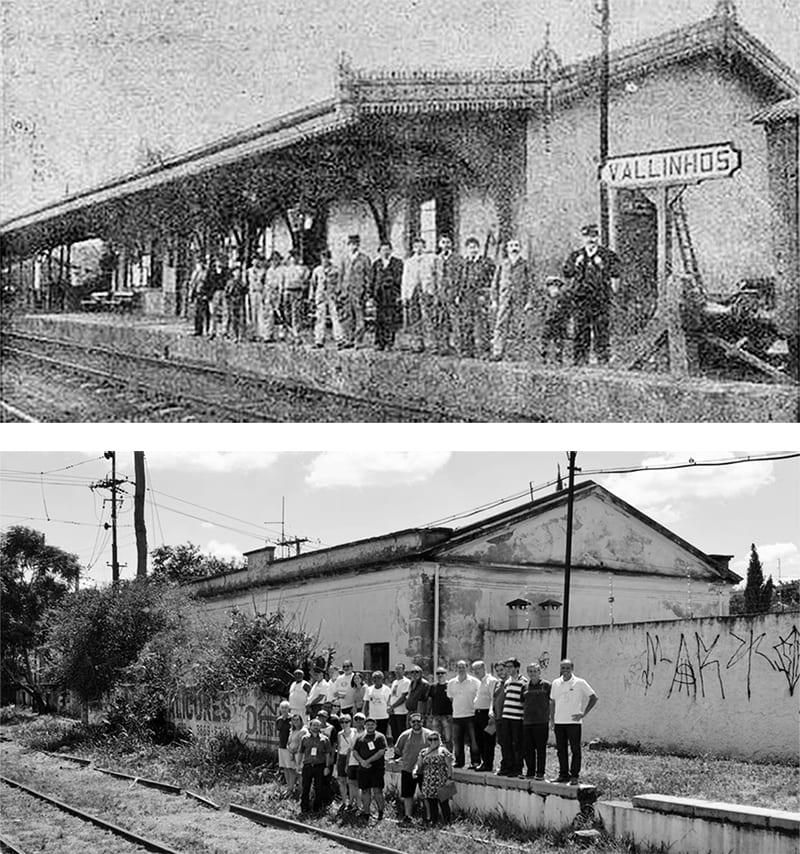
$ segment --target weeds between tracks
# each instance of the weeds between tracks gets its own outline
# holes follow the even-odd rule
[[[203,793],[220,804],[233,802],[296,820],[299,805],[284,792],[271,761],[251,752],[235,738],[218,738],[161,744],[123,731],[111,732],[103,723],[84,727],[73,722],[44,717],[16,728],[18,741],[33,749],[70,752],[93,758],[95,763],[142,776],[174,782]],[[598,785],[602,799],[626,798],[646,792],[705,798],[796,811],[800,774],[797,768],[704,757],[679,757],[605,749],[585,751],[585,778]],[[508,846],[521,846],[533,854],[582,850],[566,831],[529,832],[502,815],[486,818],[460,813],[450,829],[460,837],[421,828],[400,832],[392,820],[358,829],[337,820],[335,804],[329,814],[312,819],[310,823],[418,854],[448,854],[457,846],[461,854],[493,850],[509,852]],[[633,850],[623,842],[604,839],[594,850],[618,854]]]

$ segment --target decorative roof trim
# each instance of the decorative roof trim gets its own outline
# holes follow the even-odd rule
[[[759,124],[768,124],[781,123],[793,119],[797,120],[800,115],[800,96],[792,98],[786,99],[760,111],[752,118],[753,122]]]
[[[529,109],[544,106],[549,82],[555,103],[570,101],[595,87],[599,57],[593,56],[565,66],[554,62],[549,81],[540,61],[528,69],[490,69],[459,71],[455,70],[391,69],[365,70],[355,69],[348,63],[338,86],[343,99],[361,113],[384,113],[395,114],[504,109]],[[738,25],[734,18],[718,15],[695,24],[689,25],[613,51],[610,57],[610,77],[612,85],[634,75],[640,75],[703,55],[740,53],[760,72],[771,79],[788,94],[800,93],[800,77],[761,42]]]

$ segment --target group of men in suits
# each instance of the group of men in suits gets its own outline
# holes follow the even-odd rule
[[[259,255],[240,282],[247,285],[247,314],[258,340],[274,340],[276,316],[280,317],[288,341],[300,342],[307,295],[314,308],[314,347],[324,348],[329,325],[338,349],[361,347],[365,344],[366,320],[371,308],[374,312],[374,345],[377,350],[392,350],[401,327],[407,332],[410,346],[418,351],[502,360],[513,337],[519,338],[530,313],[534,314],[539,344],[542,361],[562,363],[570,319],[574,324],[573,359],[576,365],[588,365],[592,339],[597,362],[605,365],[609,357],[609,313],[620,275],[619,258],[600,243],[596,224],[582,227],[583,247],[569,254],[560,277],[549,277],[537,287],[531,260],[524,257],[519,239],[507,240],[504,257],[497,266],[483,254],[477,237],[466,238],[463,255],[457,253],[449,236],[440,236],[436,254],[428,252],[423,237],[414,238],[411,253],[404,261],[394,255],[389,239],[381,239],[375,260],[362,250],[360,234],[349,234],[343,255],[336,264],[329,249],[321,251],[319,263],[310,274],[293,250],[285,262],[274,252],[268,267]],[[203,297],[204,288],[214,276],[213,270],[195,273],[194,298]],[[205,314],[214,317],[214,311],[198,302],[197,334],[203,334]]]

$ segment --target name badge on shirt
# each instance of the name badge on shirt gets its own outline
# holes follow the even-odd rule
[[[317,755],[318,750],[317,747],[312,747],[310,753],[311,757],[316,757]]]
[[[375,750],[375,745],[374,741],[371,741],[367,742],[367,748],[371,751]]]

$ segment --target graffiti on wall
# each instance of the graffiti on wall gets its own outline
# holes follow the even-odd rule
[[[213,697],[184,689],[176,698],[171,707],[171,719],[177,724],[189,730],[199,737],[209,737],[225,734],[235,735],[250,746],[262,749],[277,749],[278,740],[275,725],[280,698],[262,694],[253,691],[238,695],[224,694]]]
[[[646,632],[644,653],[630,667],[625,679],[626,688],[636,679],[643,685],[645,695],[653,687],[657,676],[669,681],[666,691],[666,698],[683,694],[693,699],[698,696],[726,698],[725,681],[743,681],[748,699],[751,699],[751,679],[756,667],[768,667],[770,672],[784,677],[791,697],[800,679],[800,635],[795,624],[783,635],[778,633],[777,642],[771,644],[766,632],[755,633],[752,627],[741,635],[732,630],[726,640],[720,634],[704,637],[696,630],[692,635],[681,633],[676,645],[667,645],[656,632]],[[722,651],[734,647],[731,654]]]

